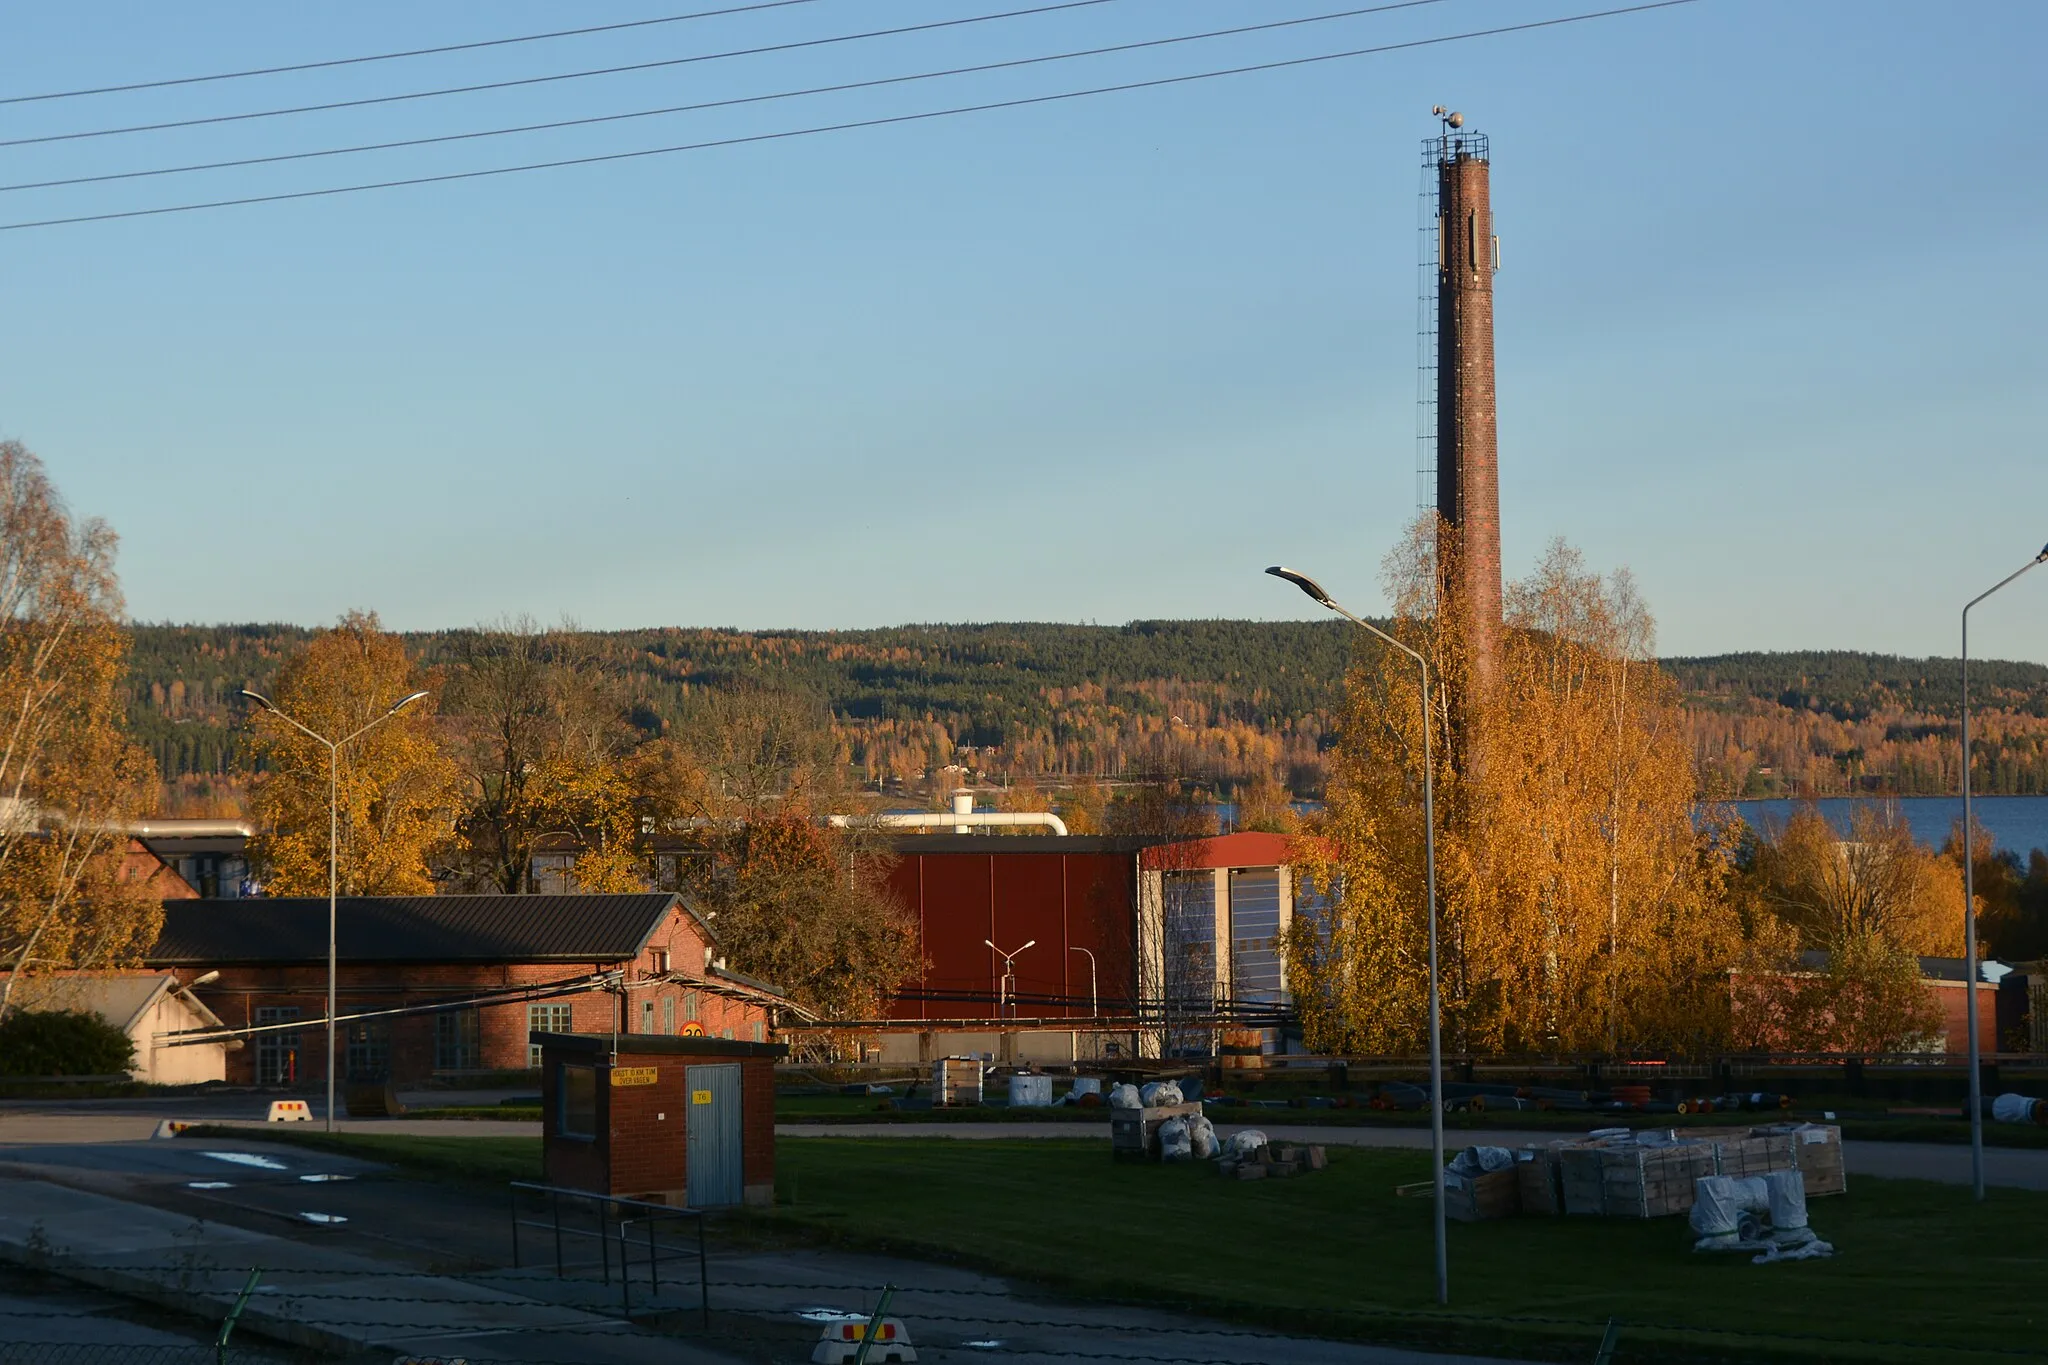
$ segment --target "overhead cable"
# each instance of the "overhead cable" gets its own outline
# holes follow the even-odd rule
[[[257,111],[0,140],[0,148],[100,138],[374,106],[629,73],[812,48],[945,29],[1116,3],[1112,0],[1060,0],[1054,3],[996,13],[940,20],[911,25],[637,63],[419,91]]]
[[[679,23],[813,3],[817,0],[762,0],[754,3],[718,9],[547,32],[352,57],[35,94],[0,97],[1,106],[185,86],[262,76],[292,73],[491,48]]]
[[[905,114],[653,148],[323,188],[0,224],[0,232],[174,214],[335,196],[427,184],[446,183],[792,139],[836,132],[913,123],[975,113],[1034,106],[1115,93],[1167,87],[1224,77],[1298,68],[1341,60],[1563,26],[1693,4],[1699,0],[1651,0],[1647,3],[1382,45],[1159,78]]]
[[[401,140],[141,170],[0,185],[0,193],[53,188],[254,166],[546,131],[836,93],[1031,66],[1301,26],[1443,3],[1448,0],[1397,0],[1391,3],[1320,15],[925,72],[636,111]]]

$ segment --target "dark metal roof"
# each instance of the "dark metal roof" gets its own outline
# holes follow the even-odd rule
[[[665,893],[616,895],[471,895],[340,898],[336,914],[338,959],[350,963],[592,963],[630,960],[640,953],[680,898]],[[150,966],[276,965],[326,962],[328,907],[326,898],[259,898],[166,900],[162,931],[144,961]]]

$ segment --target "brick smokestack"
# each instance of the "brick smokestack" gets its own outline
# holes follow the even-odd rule
[[[1451,609],[1470,620],[1472,687],[1483,696],[1498,680],[1502,609],[1493,316],[1494,245],[1487,139],[1447,129],[1435,145],[1439,212],[1438,293],[1437,507],[1453,543],[1441,547],[1455,569],[1444,587]]]

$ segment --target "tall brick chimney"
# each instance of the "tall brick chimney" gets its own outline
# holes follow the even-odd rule
[[[1451,114],[1433,144],[1437,181],[1437,509],[1454,543],[1440,547],[1455,569],[1444,586],[1449,607],[1470,620],[1472,686],[1483,695],[1498,679],[1502,608],[1492,284],[1497,254],[1490,205],[1489,151],[1486,136],[1461,131],[1462,116]]]

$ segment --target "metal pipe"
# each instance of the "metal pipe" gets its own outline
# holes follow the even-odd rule
[[[1966,1015],[1968,1070],[1968,1105],[1971,1127],[1971,1161],[1974,1198],[1981,1203],[1985,1197],[1978,989],[1981,972],[1977,962],[1976,919],[1974,900],[1974,828],[1972,817],[1971,746],[1968,660],[1968,625],[1970,609],[2048,559],[2048,546],[2038,556],[1965,605],[1961,614],[1962,755],[1961,786],[1963,805],[1963,856],[1965,891],[1965,932],[1964,979],[1966,990]]]
[[[921,812],[868,815],[831,815],[828,822],[832,827],[843,828],[853,826],[886,829],[951,829],[960,833],[972,828],[1043,828],[1060,837],[1068,836],[1068,828],[1060,817],[1050,812]]]

